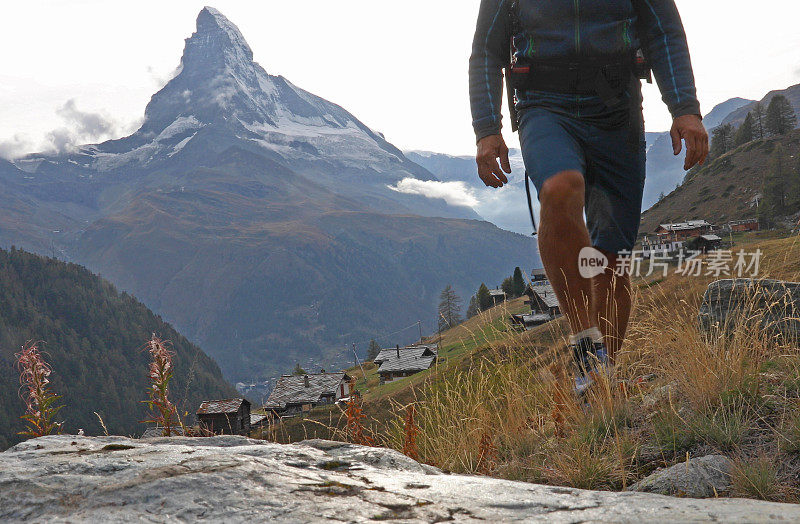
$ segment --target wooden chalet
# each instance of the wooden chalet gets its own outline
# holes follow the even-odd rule
[[[351,396],[350,385],[351,377],[342,371],[338,373],[327,373],[296,375],[284,375],[279,378],[264,406],[267,411],[272,413],[276,416],[293,416],[309,410],[318,405],[331,404],[344,397]]]
[[[249,401],[243,398],[203,401],[196,412],[200,426],[216,434],[248,435],[251,427],[251,405]]]
[[[545,270],[542,267],[537,269],[533,269],[531,273],[531,282],[535,284],[538,283],[546,283],[548,280]]]
[[[506,293],[501,289],[490,289],[489,294],[493,302],[493,305],[497,305],[506,301]]]
[[[696,220],[679,223],[667,224],[660,224],[658,228],[654,232],[662,243],[677,242],[691,239],[709,233],[715,229],[713,225],[704,220]]]
[[[398,347],[393,350],[389,350],[383,357],[378,370],[381,384],[409,376],[428,369],[436,362],[437,354],[435,347],[424,345],[418,345],[416,346],[410,346],[402,349]]]
[[[516,329],[523,331],[532,329],[537,326],[550,322],[553,318],[549,313],[532,313],[530,314],[519,314],[511,315],[511,325]]]
[[[751,219],[747,219],[728,222],[727,227],[732,232],[760,231],[760,221],[756,218]]]
[[[267,415],[259,414],[250,414],[250,425],[251,431],[261,428],[269,427],[271,417]]]
[[[691,250],[700,251],[704,253],[720,249],[723,241],[721,237],[711,234],[705,234],[707,235],[702,235],[694,239],[687,243],[687,247]]]
[[[560,316],[560,305],[551,284],[537,284],[528,286],[525,292],[526,297],[524,304],[531,306],[531,314],[546,314],[552,319]]]
[[[398,351],[403,352],[407,350],[412,350],[416,348],[428,348],[435,354],[437,351],[437,344],[414,344],[404,347],[396,346],[396,348],[392,348],[382,349],[373,361],[379,366],[385,361],[396,357]]]

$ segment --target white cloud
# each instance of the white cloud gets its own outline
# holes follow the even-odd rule
[[[16,134],[9,140],[0,140],[0,158],[8,160],[13,160],[25,154],[31,148],[31,142],[24,136],[20,134]]]
[[[95,141],[112,137],[118,132],[118,124],[109,117],[99,113],[86,112],[78,109],[74,99],[70,99],[61,107],[55,113],[67,123],[67,127],[60,127],[49,132],[46,136],[44,149],[60,153],[69,151],[82,142]]]
[[[459,181],[444,182],[432,180],[424,181],[409,177],[402,180],[394,186],[387,186],[391,189],[401,193],[424,196],[428,198],[439,199],[444,199],[448,204],[456,206],[471,207],[477,206],[479,202],[475,195],[474,190],[468,186],[465,182]]]

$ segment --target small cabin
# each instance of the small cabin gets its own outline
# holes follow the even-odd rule
[[[537,326],[550,322],[554,317],[547,313],[532,313],[530,314],[515,314],[510,316],[510,319],[512,328],[522,331],[530,330]]]
[[[541,314],[547,315],[552,319],[561,315],[558,299],[551,284],[540,284],[527,287],[525,292],[526,298],[524,303],[531,307],[531,315]]]
[[[701,235],[707,234],[714,230],[714,226],[705,220],[695,220],[685,222],[669,224],[660,224],[658,228],[654,232],[664,244],[672,241],[677,242],[691,239]]]
[[[434,346],[421,345],[407,347],[402,349],[398,347],[393,350],[389,350],[383,357],[383,359],[378,370],[381,384],[407,377],[431,368],[436,361],[438,354]]]
[[[493,305],[497,305],[502,303],[506,301],[506,293],[501,289],[493,289],[489,290],[489,294],[492,300]]]
[[[531,282],[535,285],[539,283],[546,283],[548,280],[545,270],[542,268],[532,269],[531,276]]]
[[[710,234],[702,235],[687,243],[689,249],[706,253],[720,249],[722,242],[722,238],[716,235]]]
[[[732,221],[728,223],[728,227],[731,232],[739,232],[760,231],[760,224],[758,218],[753,218],[751,219],[746,219],[742,220]]]
[[[341,371],[340,373],[328,373],[293,375],[284,375],[279,378],[264,406],[267,411],[278,417],[291,417],[310,410],[319,405],[336,403],[341,398],[350,396],[351,392],[350,387],[351,377]]]
[[[201,427],[210,431],[215,434],[248,435],[251,428],[251,405],[249,401],[243,398],[221,400],[208,400],[202,402],[196,414]]]

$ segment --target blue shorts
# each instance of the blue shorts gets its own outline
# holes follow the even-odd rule
[[[539,92],[527,92],[519,98],[519,135],[525,167],[539,194],[545,181],[559,172],[573,170],[583,173],[586,186],[585,210],[588,230],[594,247],[613,254],[632,250],[639,230],[645,176],[646,150],[640,93],[635,94],[639,102],[632,105],[628,95],[619,108],[610,111],[598,97],[591,97]]]

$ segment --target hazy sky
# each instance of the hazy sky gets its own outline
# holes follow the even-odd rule
[[[467,63],[479,0],[407,0],[396,2],[368,0],[243,1],[219,0],[212,4],[239,26],[252,48],[256,59],[270,74],[281,74],[299,86],[345,107],[400,148],[467,154],[474,150],[467,95]],[[205,2],[188,0],[114,2],[95,0],[4,2],[0,32],[0,152],[35,151],[70,134],[87,141],[127,134],[136,126],[152,93],[164,85],[179,62],[185,40],[194,30],[196,16]],[[800,3],[796,0],[678,0],[691,45],[703,111],[733,96],[760,98],[769,90],[800,83]],[[645,107],[648,131],[668,129],[670,120],[655,87],[647,87]],[[83,119],[83,112],[99,113],[106,118]]]

